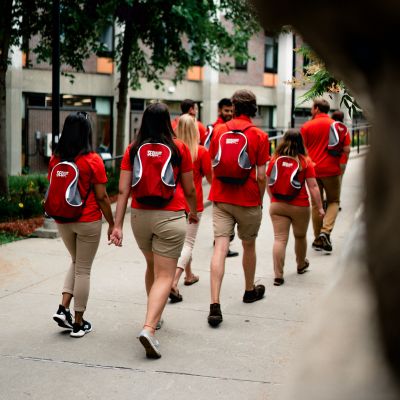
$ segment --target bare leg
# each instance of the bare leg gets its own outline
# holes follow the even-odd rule
[[[154,253],[154,280],[149,292],[146,317],[144,326],[153,334],[157,323],[160,319],[169,295],[173,281],[176,269],[177,259],[161,256]]]
[[[215,244],[211,261],[210,271],[211,299],[211,304],[220,303],[220,292],[225,269],[225,260],[226,256],[229,246],[229,237],[216,237],[215,240]]]
[[[183,269],[178,267],[177,266],[175,273],[174,282],[173,280],[172,289],[173,291],[178,292],[178,284],[181,276],[183,272]]]
[[[242,261],[245,279],[245,290],[248,291],[253,290],[254,286],[254,282],[256,267],[256,243],[255,239],[250,241],[242,241],[243,251],[243,256]]]

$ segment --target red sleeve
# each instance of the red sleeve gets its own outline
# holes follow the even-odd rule
[[[107,177],[103,160],[101,158],[97,153],[93,153],[93,157],[91,161],[91,166],[93,173],[93,182],[91,183],[98,184],[102,184],[107,183],[108,180]]]
[[[182,158],[180,167],[181,173],[189,172],[193,170],[193,166],[192,159],[188,146],[182,142],[178,141],[176,141],[179,150]]]
[[[199,148],[199,154],[201,167],[202,175],[205,176],[211,174],[211,169],[212,171],[211,164],[211,160],[209,152],[203,147]]]
[[[315,170],[313,164],[314,163],[308,163],[306,168],[305,171],[305,178],[315,178],[316,176]]]
[[[266,164],[270,158],[269,151],[269,143],[268,136],[266,133],[262,132],[261,140],[260,140],[257,158],[256,163],[257,166],[261,166]]]
[[[132,166],[130,158],[130,151],[131,145],[129,145],[125,151],[121,164],[120,169],[123,170],[132,171]]]
[[[198,125],[200,140],[200,144],[203,145],[206,137],[206,129],[204,125],[199,121],[197,121]]]

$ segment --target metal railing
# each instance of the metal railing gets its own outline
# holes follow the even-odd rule
[[[369,136],[372,125],[366,124],[364,125],[355,125],[349,128],[350,133],[351,137],[351,147],[357,149],[357,153],[360,153],[360,146],[369,146]],[[270,149],[270,154],[272,154],[281,141],[284,134],[284,130],[280,129],[266,129],[269,135]]]
[[[357,153],[360,153],[360,146],[369,146],[369,139],[370,131],[372,126],[368,124],[362,125],[355,125],[349,128],[350,133],[351,137],[351,147],[357,149]],[[283,137],[285,130],[283,129],[266,129],[267,133],[268,131],[270,146],[270,154],[272,154],[281,141]],[[109,157],[102,159],[106,167],[111,167],[115,166],[114,160],[115,161],[123,159],[123,155],[119,155],[117,156]]]

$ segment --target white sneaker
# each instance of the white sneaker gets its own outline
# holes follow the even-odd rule
[[[73,323],[72,316],[69,309],[65,309],[65,307],[61,305],[59,305],[59,307],[57,311],[53,316],[53,320],[62,328],[67,329],[72,329],[73,327]]]
[[[83,320],[82,326],[81,324],[75,323],[73,325],[73,329],[70,334],[71,337],[79,338],[92,331],[92,326],[90,322]]]
[[[160,354],[159,347],[160,345],[158,340],[153,336],[147,330],[143,329],[138,336],[138,338],[142,345],[144,346],[146,353],[147,358],[157,359],[161,357],[161,352]]]

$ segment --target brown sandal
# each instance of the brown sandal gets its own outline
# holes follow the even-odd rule
[[[304,266],[300,268],[297,269],[297,273],[299,274],[303,274],[308,271],[306,270],[308,269],[310,264],[308,260],[306,258]]]
[[[171,303],[174,303],[181,302],[183,299],[182,295],[177,291],[171,290],[169,296]]]
[[[193,275],[191,279],[186,279],[185,277],[184,284],[185,286],[189,286],[194,284],[199,281],[199,276]]]

